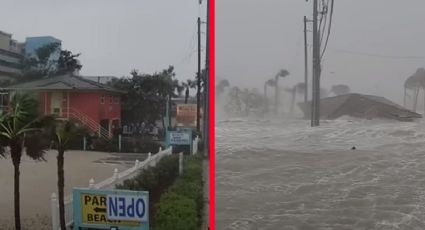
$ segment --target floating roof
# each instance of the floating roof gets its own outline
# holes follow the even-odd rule
[[[335,119],[342,116],[349,116],[368,119],[379,118],[393,119],[401,121],[411,121],[417,118],[422,118],[422,115],[411,111],[383,97],[370,95],[354,94],[346,94],[346,95],[324,98],[320,100],[321,105],[320,117],[323,119]],[[307,104],[303,103],[299,103],[299,106],[304,113],[305,117],[310,117],[311,111],[311,102],[307,102]]]

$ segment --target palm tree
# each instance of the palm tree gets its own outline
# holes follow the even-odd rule
[[[275,112],[277,115],[278,111],[278,106],[279,90],[278,81],[280,77],[284,78],[288,76],[290,74],[287,70],[283,69],[281,69],[275,76]]]
[[[299,82],[301,83],[297,83],[293,88],[287,88],[284,90],[292,94],[291,101],[290,112],[292,115],[294,107],[296,99],[296,94],[302,94],[306,91],[303,91],[306,89],[305,84],[304,82]]]
[[[408,90],[409,89],[414,91],[413,106],[413,111],[415,111],[416,113],[418,99],[418,95],[421,88],[424,90],[424,98],[425,96],[425,69],[423,68],[418,68],[416,72],[405,81],[404,86],[404,106],[406,106],[407,89]]]
[[[187,104],[190,93],[190,88],[195,88],[196,86],[196,82],[192,80],[188,79],[185,81],[187,82],[183,82],[182,85],[184,89],[185,87],[185,104]]]
[[[269,102],[268,98],[267,89],[268,86],[273,87],[275,87],[276,83],[274,79],[270,79],[266,81],[264,85],[264,90],[265,106],[265,111],[268,112],[269,108]]]
[[[217,86],[217,94],[219,95],[223,93],[226,87],[230,87],[230,84],[228,80],[224,79],[222,81],[221,79]]]
[[[264,97],[266,98],[268,97],[267,92],[267,88],[268,86],[273,87],[277,86],[276,85],[276,83],[274,79],[270,79],[266,81],[264,85]]]
[[[14,171],[14,203],[15,225],[15,230],[21,230],[20,213],[20,168],[21,158],[24,151],[32,159],[43,159],[44,150],[48,147],[48,140],[44,136],[41,127],[40,117],[38,115],[37,111],[38,109],[36,100],[26,95],[15,94],[12,99],[10,111],[0,116],[0,126],[1,150],[4,156],[6,154],[7,148],[12,160]]]
[[[50,135],[56,149],[58,153],[57,158],[58,188],[59,214],[60,225],[61,229],[66,229],[65,215],[64,198],[64,181],[65,183],[64,174],[64,153],[68,150],[70,142],[83,135],[83,129],[78,127],[73,121],[60,121],[56,120],[50,128]]]
[[[351,91],[349,86],[342,84],[338,84],[340,85],[336,85],[332,86],[330,92],[331,92],[338,96],[340,95],[349,94],[350,92]]]

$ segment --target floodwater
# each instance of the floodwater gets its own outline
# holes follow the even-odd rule
[[[320,127],[310,128],[307,120],[292,120],[280,121],[261,119],[252,120],[240,119],[217,120],[216,125],[216,215],[217,229],[223,230],[238,229],[268,229],[272,230],[289,229],[335,229],[339,230],[350,229],[425,229],[425,121],[409,122],[404,123],[393,121],[369,121],[344,118],[334,121],[323,121]],[[350,150],[354,145],[357,150]]]

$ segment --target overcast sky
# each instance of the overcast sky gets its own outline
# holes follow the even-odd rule
[[[119,76],[128,75],[133,68],[148,73],[161,70],[171,65],[175,66],[178,78],[183,79],[193,78],[197,70],[197,62],[196,23],[198,15],[205,16],[204,6],[200,7],[197,0],[139,0],[74,0],[70,1],[60,0],[1,0],[0,30],[13,34],[13,38],[23,42],[25,37],[50,35],[62,40],[62,47],[76,53],[82,53],[80,59],[83,65],[81,75],[110,75]]]
[[[384,96],[402,103],[403,81],[420,67],[425,67],[425,59],[380,58],[342,52],[345,51],[376,54],[390,56],[425,56],[425,30],[423,26],[424,18],[425,1],[421,0],[402,1],[398,0],[335,0],[335,9],[331,35],[328,48],[323,61],[322,85],[329,89],[332,84],[349,84],[353,91]],[[245,87],[257,87],[261,89],[265,80],[273,77],[280,68],[287,68],[292,74],[281,83],[289,86],[302,81],[304,77],[303,18],[304,14],[312,18],[312,1],[307,2],[303,0],[216,0],[216,69],[217,79],[227,78],[231,84],[240,84]]]

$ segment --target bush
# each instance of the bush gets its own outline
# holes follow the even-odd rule
[[[183,175],[172,185],[164,196],[165,198],[161,197],[160,203],[157,206],[156,219],[155,226],[160,227],[157,229],[177,229],[176,227],[168,228],[175,222],[175,218],[180,216],[187,215],[187,212],[196,213],[192,220],[186,219],[179,220],[180,222],[187,221],[187,223],[182,223],[182,226],[192,226],[193,222],[191,221],[195,221],[195,227],[192,229],[198,229],[201,224],[202,217],[203,201],[202,160],[201,156],[187,156],[184,161],[184,166]],[[180,201],[178,202],[170,201],[168,195],[175,199],[182,199],[181,196],[190,201],[195,205],[183,207],[185,208],[178,207]],[[183,229],[191,229],[193,228],[180,228]]]
[[[179,179],[176,182],[170,189],[170,191],[178,194],[190,199],[194,201],[196,205],[196,210],[202,210],[203,206],[203,190],[202,183],[196,183]],[[202,214],[201,212],[198,214]]]
[[[123,183],[116,186],[117,189],[124,189],[140,191],[149,191],[149,207],[151,215],[149,217],[151,223],[155,222],[154,221],[156,210],[155,208],[161,196],[174,182],[178,175],[178,156],[176,155],[164,156],[155,167],[149,167],[143,170],[135,177],[131,179],[125,180]]]
[[[162,196],[159,204],[157,208],[156,222],[155,229],[158,230],[195,230],[199,229],[198,225],[199,221],[198,216],[196,212],[196,203],[191,199],[171,191],[166,193]]]

